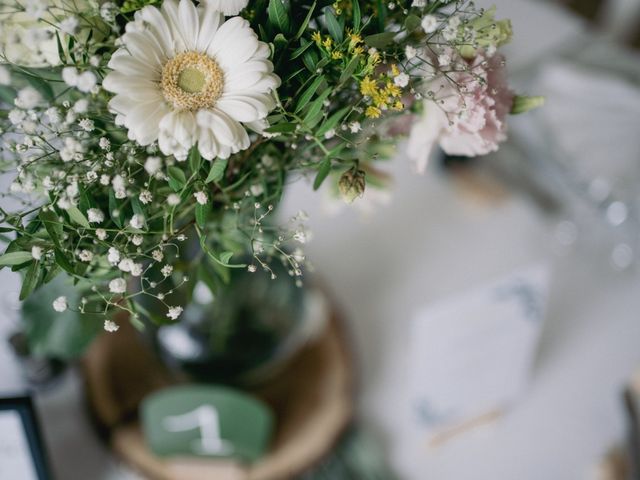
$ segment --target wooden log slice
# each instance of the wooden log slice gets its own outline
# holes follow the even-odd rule
[[[168,371],[126,320],[119,322],[122,328],[115,334],[103,334],[92,345],[83,363],[83,369],[89,406],[99,427],[103,430],[112,449],[122,460],[147,478],[158,480],[194,480],[198,479],[235,480],[286,480],[306,471],[327,454],[351,419],[352,413],[353,367],[341,325],[336,315],[332,314],[323,332],[299,351],[269,383],[250,392],[270,405],[276,416],[276,432],[268,453],[261,461],[249,466],[241,465],[229,460],[186,458],[158,458],[147,448],[137,416],[138,407],[142,399],[152,392],[184,381]]]

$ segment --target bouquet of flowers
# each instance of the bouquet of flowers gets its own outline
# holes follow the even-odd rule
[[[99,315],[106,331],[119,329],[110,312],[126,309],[135,325],[145,310],[140,299],[150,297],[165,304],[158,322],[178,321],[185,306],[166,301],[167,295],[179,288],[192,289],[198,279],[215,293],[230,278],[230,269],[262,270],[275,277],[271,262],[280,262],[298,283],[306,262],[301,247],[307,239],[303,212],[281,226],[270,220],[289,180],[308,176],[316,190],[326,182],[347,202],[357,201],[367,188],[382,188],[385,178],[375,164],[391,157],[398,139],[408,136],[408,156],[422,172],[434,144],[451,154],[474,156],[494,151],[506,137],[507,114],[523,112],[542,103],[540,98],[517,96],[507,86],[504,57],[497,50],[512,38],[509,20],[496,20],[494,9],[482,9],[465,0],[0,0],[0,120],[2,173],[7,180],[0,216],[2,240],[7,243],[0,266],[23,272],[22,299],[64,273],[80,291],[76,302],[64,295],[53,300],[53,309]]]

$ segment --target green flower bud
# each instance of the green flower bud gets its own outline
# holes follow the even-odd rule
[[[340,178],[338,184],[339,191],[343,199],[348,203],[352,203],[355,199],[363,196],[366,184],[365,176],[365,172],[356,168],[352,168],[344,173]]]
[[[510,114],[517,114],[524,113],[539,107],[543,105],[545,100],[543,96],[515,96],[513,102]]]

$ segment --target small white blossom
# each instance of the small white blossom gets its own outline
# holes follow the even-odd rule
[[[202,191],[199,191],[193,194],[198,204],[202,205],[206,205],[208,201],[208,196],[206,192]]]
[[[143,190],[139,195],[139,200],[144,204],[148,204],[153,200],[153,196],[151,192],[148,190]]]
[[[163,260],[164,256],[163,252],[161,250],[157,249],[152,252],[152,257],[155,261],[159,262]]]
[[[336,133],[335,129],[331,128],[333,129],[329,129],[324,135],[325,140],[326,139],[330,139],[334,137]]]
[[[58,24],[58,28],[63,32],[69,35],[74,35],[79,23],[78,18],[71,16],[64,19]]]
[[[417,49],[411,45],[407,45],[405,48],[405,55],[408,60],[410,60],[416,57],[418,53]]]
[[[93,258],[93,252],[85,249],[81,251],[80,251],[78,255],[79,259],[84,262],[91,262]]]
[[[42,101],[42,97],[38,91],[34,88],[29,86],[21,89],[18,93],[16,98],[14,102],[17,107],[27,110],[33,109]]]
[[[161,272],[163,276],[167,277],[171,275],[173,271],[173,266],[167,264],[162,267]]]
[[[134,214],[131,219],[129,223],[130,226],[135,229],[141,229],[143,228],[145,223],[145,219],[143,215],[139,214]]]
[[[67,299],[65,296],[60,296],[54,300],[52,304],[53,307],[56,312],[60,312],[61,313],[67,310],[68,306]]]
[[[99,240],[103,241],[107,238],[107,234],[106,230],[99,228],[100,229],[96,229],[95,233]]]
[[[111,280],[109,284],[109,289],[111,293],[119,294],[124,293],[125,293],[126,289],[126,283],[125,279],[121,278],[118,278]]]
[[[155,157],[148,157],[145,162],[144,167],[148,174],[152,176],[159,172],[162,166],[162,158],[153,156]]]
[[[142,264],[138,263],[133,263],[131,266],[130,273],[132,276],[137,277],[141,276],[143,271],[143,267]]]
[[[442,54],[438,56],[438,65],[442,67],[450,65],[451,61],[451,59],[450,55],[446,54]]]
[[[97,79],[94,73],[90,71],[86,71],[81,74],[78,77],[76,86],[78,90],[85,93],[89,93],[93,90],[97,83]]]
[[[399,87],[403,88],[407,86],[409,82],[410,78],[409,75],[403,72],[398,75],[394,78],[394,84]]]
[[[111,145],[110,140],[105,137],[101,137],[99,141],[99,147],[104,150],[109,150]]]
[[[435,32],[438,26],[438,21],[436,17],[432,15],[427,15],[422,19],[421,23],[422,29],[428,34]]]
[[[111,333],[118,331],[119,327],[116,323],[108,319],[104,321],[104,330]]]
[[[57,108],[53,107],[49,107],[44,113],[48,120],[53,124],[59,123],[61,121],[61,117],[60,112]]]
[[[33,246],[31,250],[31,254],[34,260],[39,260],[43,257],[42,256],[43,251],[41,247],[37,246]]]
[[[105,218],[104,213],[100,210],[96,208],[91,208],[87,210],[88,221],[91,223],[101,223],[103,222]]]
[[[306,232],[302,230],[299,230],[294,233],[293,238],[300,243],[303,244],[307,242],[307,236]]]
[[[92,120],[85,118],[84,118],[79,121],[78,125],[85,131],[90,132],[94,130],[95,128],[94,122]]]
[[[109,262],[113,265],[117,265],[120,261],[121,256],[119,251],[115,248],[114,247],[110,247],[108,251],[108,255],[107,258]]]
[[[78,73],[77,69],[73,67],[65,67],[62,71],[62,79],[68,86],[73,87],[77,86]]]
[[[26,117],[26,113],[24,111],[16,109],[14,109],[9,112],[8,117],[8,118],[12,125],[18,126],[19,125],[24,121]]]
[[[356,121],[349,123],[349,128],[352,134],[353,133],[357,133],[361,131],[361,126],[360,122]]]
[[[170,206],[177,206],[180,202],[180,198],[178,194],[172,193],[167,198],[167,204]]]
[[[88,109],[89,105],[89,101],[85,98],[80,98],[82,99],[77,100],[73,107],[74,112],[79,114],[86,113]]]
[[[419,8],[424,8],[426,5],[426,0],[413,0],[412,5],[412,7]]]
[[[180,315],[182,314],[183,310],[183,308],[179,306],[174,306],[176,307],[169,307],[169,309],[166,316],[171,319],[173,320],[177,320]]]
[[[137,246],[140,246],[143,242],[143,236],[138,234],[137,234],[132,237],[132,243]]]
[[[125,258],[120,261],[118,265],[118,269],[126,273],[128,273],[132,270],[134,263],[131,259],[127,258]]]
[[[114,23],[116,16],[119,11],[119,9],[115,3],[111,2],[106,2],[101,5],[100,10],[100,15],[105,22],[110,23]]]

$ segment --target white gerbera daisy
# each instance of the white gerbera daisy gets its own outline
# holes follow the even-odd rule
[[[220,12],[208,4],[195,7],[191,0],[165,0],[160,9],[149,5],[136,13],[134,22],[129,23],[122,38],[122,46],[113,56],[108,66],[114,70],[104,79],[103,87],[117,95],[110,101],[110,107],[116,114],[116,122],[128,128],[130,138],[145,146],[157,140],[160,150],[167,155],[173,155],[179,160],[185,160],[190,149],[195,144],[205,159],[224,158],[247,148],[250,143],[244,124],[255,129],[275,106],[272,91],[280,85],[280,80],[273,72],[269,47],[259,40],[247,21],[239,16],[226,21]]]
[[[249,0],[204,0],[204,4],[205,2],[216,10],[221,12],[227,16],[238,15],[243,9],[247,7]]]

